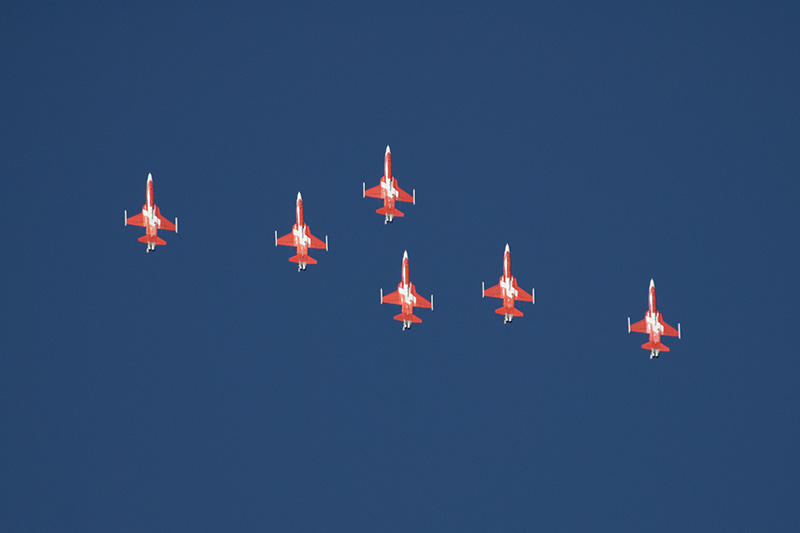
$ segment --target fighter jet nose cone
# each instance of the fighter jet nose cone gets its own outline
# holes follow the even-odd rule
[[[654,286],[654,281],[651,277],[650,286],[652,289]]]
[[[298,201],[302,200],[301,194],[302,193],[298,192],[297,199]]]
[[[387,145],[386,152],[386,154],[390,154],[391,152],[390,147],[391,146]]]
[[[152,175],[153,174],[149,173],[148,174],[147,182],[152,181]]]
[[[510,249],[508,244],[506,244],[505,248],[505,252],[510,252]]]
[[[404,255],[403,257],[404,259],[408,259],[408,256],[407,251],[404,251]]]

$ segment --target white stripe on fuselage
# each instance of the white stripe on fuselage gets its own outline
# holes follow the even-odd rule
[[[651,331],[652,332],[660,335],[664,330],[664,326],[658,321],[657,314],[648,314],[645,319],[649,326]]]
[[[160,227],[161,221],[155,214],[153,207],[143,207],[142,213],[147,225],[151,227]]]
[[[401,284],[401,286],[398,290],[403,302],[411,303],[409,304],[413,305],[417,304],[416,303],[416,298],[411,291],[411,287],[410,284],[406,285]]]
[[[514,298],[518,297],[518,291],[513,287],[513,283],[511,278],[505,278],[505,277],[501,280],[500,285],[504,292],[504,295]]]
[[[311,243],[310,239],[305,233],[305,226],[301,226],[301,227],[293,229],[293,234],[297,237],[298,241],[298,245],[307,246]]]
[[[393,186],[392,182],[388,179],[381,182],[381,186],[386,192],[387,198],[394,198],[399,196],[399,192]]]

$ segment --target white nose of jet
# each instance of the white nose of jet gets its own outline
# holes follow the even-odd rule
[[[301,201],[302,199],[301,194],[302,193],[298,192],[297,199],[297,201]]]
[[[510,252],[509,245],[507,244],[506,243],[505,252]]]
[[[654,281],[651,277],[650,286],[650,288],[654,288]]]
[[[390,147],[388,144],[386,150],[385,154],[390,154],[391,152]]]
[[[404,260],[409,258],[408,257],[407,251],[404,251],[404,257],[403,255]]]
[[[152,174],[150,173],[148,173],[148,176],[147,181],[150,182],[152,181]]]

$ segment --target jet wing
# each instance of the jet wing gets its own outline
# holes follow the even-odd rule
[[[414,288],[413,294],[416,299],[414,306],[422,308],[432,308],[432,303],[417,293],[417,292]]]
[[[159,229],[172,231],[176,231],[176,228],[174,224],[160,214],[161,211],[157,212],[157,216],[160,221]]]
[[[660,322],[664,328],[662,335],[677,337],[679,336],[679,334],[677,330],[663,321],[664,320],[660,320]]]
[[[140,212],[126,219],[126,224],[129,225],[142,226],[142,227],[146,226],[144,219],[143,213]]]
[[[484,290],[483,295],[494,298],[503,298],[502,287],[498,284],[494,286]]]
[[[399,187],[400,186],[394,188],[397,190],[398,194],[397,200],[404,202],[414,203],[414,198],[408,193],[403,190]]]
[[[310,240],[309,248],[314,248],[323,249],[327,250],[327,246],[326,242],[321,240],[310,233],[310,229],[306,226],[306,235]]]
[[[517,294],[515,300],[526,302],[533,302],[533,296],[518,286],[516,286]]]
[[[399,292],[397,290],[393,292],[382,297],[382,302],[390,304],[402,305]]]
[[[369,188],[364,191],[364,196],[368,197],[379,198],[383,198],[382,188],[379,182],[379,185]]]
[[[293,232],[288,233],[288,234],[276,239],[276,246],[278,245],[291,246],[295,246],[295,237]]]
[[[648,333],[647,328],[647,321],[644,319],[640,321],[630,325],[630,332]]]
[[[516,278],[513,278],[513,286],[517,291],[518,295],[514,298],[517,300],[527,302],[533,302],[533,296],[529,293],[522,289],[518,284]]]

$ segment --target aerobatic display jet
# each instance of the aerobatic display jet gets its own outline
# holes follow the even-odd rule
[[[152,175],[148,174],[146,186],[146,203],[143,207],[141,212],[129,218],[127,215],[127,210],[124,211],[125,225],[132,225],[146,227],[146,234],[137,240],[147,245],[146,252],[155,251],[157,245],[166,245],[167,243],[156,234],[159,229],[178,232],[178,220],[176,216],[174,224],[161,215],[159,207],[154,204],[154,189]]]
[[[387,144],[384,163],[384,174],[381,178],[379,184],[369,189],[365,189],[365,183],[362,183],[362,197],[382,198],[385,206],[375,211],[379,214],[385,215],[385,224],[392,222],[394,217],[402,217],[405,215],[395,207],[395,201],[409,202],[415,205],[415,192],[414,188],[411,195],[399,188],[397,181],[392,174],[392,167],[390,147]]]
[[[308,255],[308,248],[315,248],[328,250],[328,239],[326,234],[324,242],[311,234],[309,227],[304,223],[303,212],[303,204],[300,192],[298,192],[296,203],[296,221],[290,233],[282,237],[278,238],[276,229],[275,234],[275,245],[291,246],[296,247],[297,255],[291,257],[288,261],[298,263],[298,271],[305,270],[308,264],[317,264],[317,261]]]
[[[498,285],[485,289],[482,282],[482,293],[483,297],[503,298],[503,306],[497,309],[495,313],[504,315],[504,324],[510,323],[515,316],[522,317],[523,313],[514,307],[515,300],[535,303],[534,298],[534,288],[530,295],[519,287],[516,278],[511,275],[511,262],[509,245],[507,244],[505,248],[503,264],[503,274],[500,278]]]
[[[414,307],[429,308],[433,311],[433,294],[430,301],[428,301],[417,293],[414,285],[410,282],[408,253],[404,252],[402,264],[401,281],[398,285],[398,290],[384,296],[381,288],[381,303],[386,303],[400,305],[402,306],[402,312],[392,318],[395,320],[403,322],[402,330],[409,329],[413,323],[422,323],[421,319],[413,314]]]
[[[651,350],[650,359],[658,357],[660,352],[667,352],[671,350],[661,342],[661,336],[672,336],[681,338],[680,327],[680,322],[677,330],[663,321],[661,313],[657,311],[656,304],[656,293],[653,278],[650,283],[648,301],[649,307],[645,314],[644,319],[634,324],[630,324],[630,317],[628,317],[628,333],[632,331],[649,334],[649,342],[642,345],[642,349]]]

